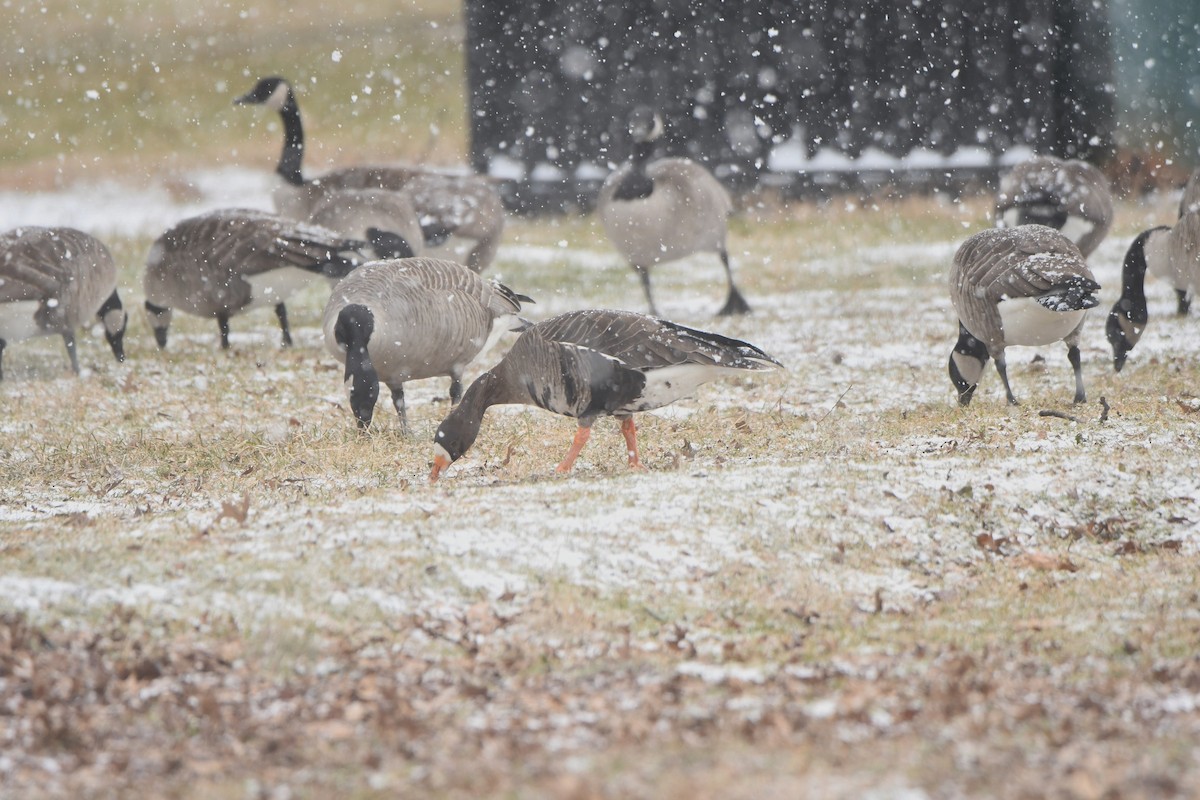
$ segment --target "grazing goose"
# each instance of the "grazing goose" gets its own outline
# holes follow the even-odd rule
[[[1085,402],[1078,341],[1086,310],[1098,304],[1096,292],[1100,289],[1077,246],[1058,231],[1042,225],[1024,225],[987,230],[971,236],[956,252],[950,277],[950,295],[960,322],[960,336],[949,358],[949,375],[958,391],[960,405],[969,405],[988,358],[994,358],[1010,404],[1017,405],[1006,372],[1005,348],[1012,345],[1039,346],[1062,340],[1067,344],[1069,360],[1075,374],[1075,403]]]
[[[144,276],[145,306],[158,346],[165,348],[173,307],[201,317],[215,317],[219,325],[222,349],[229,349],[229,318],[248,309],[268,305],[273,306],[281,326],[283,347],[292,344],[284,300],[295,290],[320,276],[340,279],[364,259],[358,251],[365,243],[338,236],[335,232],[310,224],[298,223],[275,214],[254,210],[224,209],[183,220],[161,235],[151,247]]]
[[[406,381],[449,375],[451,403],[457,403],[462,397],[461,379],[464,367],[488,345],[491,337],[522,323],[515,316],[529,299],[454,262],[425,258],[413,258],[371,262],[353,271],[336,286],[325,309],[323,326],[326,346],[345,366],[344,379],[348,386],[351,407],[360,429],[370,425],[381,379],[391,391],[393,403],[406,434],[408,430],[403,387]]]
[[[726,245],[727,220],[733,209],[729,195],[707,169],[688,158],[666,158],[649,160],[663,128],[661,118],[649,108],[639,107],[629,117],[629,129],[634,144],[631,160],[609,175],[602,187],[597,201],[599,215],[608,236],[622,257],[628,261],[641,280],[651,314],[658,314],[651,293],[649,270],[657,264],[676,260],[695,253],[714,252],[720,256],[728,281],[728,298],[718,314],[725,315],[749,313],[750,308],[734,283]]]
[[[415,210],[409,197],[405,194],[377,189],[345,189],[325,193],[313,206],[308,221],[338,233],[347,238],[365,241],[370,245],[377,258],[406,258],[418,255],[423,248],[423,237]]]
[[[478,378],[437,429],[431,481],[472,446],[478,434],[485,411],[494,404],[528,404],[579,420],[573,444],[557,470],[568,472],[590,436],[591,426],[599,415],[620,418],[630,466],[641,468],[632,413],[662,407],[690,394],[701,384],[734,371],[767,369],[783,365],[756,347],[738,340],[630,312],[601,310],[572,311],[525,329],[507,355],[495,367]]]
[[[260,104],[278,112],[283,122],[284,144],[276,171],[286,183],[275,194],[276,211],[297,219],[308,219],[315,204],[326,191],[345,189],[380,189],[407,193],[416,209],[425,241],[429,246],[438,246],[451,236],[472,241],[473,246],[466,258],[467,265],[478,273],[487,267],[496,254],[505,220],[503,205],[497,191],[490,181],[478,175],[451,175],[404,167],[354,167],[335,170],[315,179],[305,180],[301,171],[304,149],[304,137],[299,108],[291,85],[280,76],[260,79],[251,91],[235,100],[235,104]],[[389,224],[382,230],[397,230]]]
[[[1057,229],[1076,244],[1086,259],[1106,236],[1113,221],[1113,201],[1107,180],[1097,168],[1086,162],[1078,160],[1065,160],[1043,155],[1018,164],[1001,179],[996,208],[997,224],[1008,228],[1026,224],[1041,224]]]
[[[0,234],[0,359],[8,343],[43,335],[60,334],[63,338],[74,374],[80,373],[74,331],[96,316],[103,323],[107,340],[118,362],[124,362],[123,338],[128,320],[116,288],[116,269],[112,256],[104,244],[86,233],[70,228],[25,226]],[[0,380],[3,375],[0,361]]]
[[[1110,311],[1106,327],[1106,335],[1113,349],[1114,368],[1118,373],[1123,368],[1128,352],[1137,344],[1148,322],[1148,314],[1144,285],[1145,274],[1147,270],[1177,287],[1183,286],[1184,297],[1200,285],[1200,210],[1184,213],[1173,227],[1161,226],[1146,230],[1137,236],[1125,255],[1122,272],[1122,294]]]

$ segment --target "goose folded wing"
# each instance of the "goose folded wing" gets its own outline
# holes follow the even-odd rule
[[[11,302],[57,296],[63,285],[62,277],[58,270],[48,271],[40,264],[35,264],[20,255],[7,260],[0,256],[3,261],[0,265],[0,302]]]
[[[592,350],[613,357],[634,370],[668,366],[687,362],[688,348],[679,346],[676,338],[662,322],[642,315],[625,312],[602,310],[590,310],[564,315],[539,323],[537,327],[540,335],[550,340]]]
[[[534,404],[560,414],[578,418],[585,418],[613,413],[633,402],[645,386],[645,375],[619,359],[585,346],[548,339],[535,330],[530,330],[521,336],[504,362],[511,371],[510,384],[522,387]]]
[[[312,271],[318,271],[328,262],[335,260],[343,253],[355,251],[361,243],[356,241],[332,236],[324,232],[301,227],[291,231],[281,231],[271,242],[267,250],[284,264]]]

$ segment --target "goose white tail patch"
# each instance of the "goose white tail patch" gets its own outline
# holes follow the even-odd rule
[[[19,341],[48,333],[40,328],[35,321],[34,316],[39,306],[39,301],[34,300],[0,303],[0,338],[8,342]]]
[[[1032,298],[1007,299],[998,305],[1004,334],[1005,345],[1030,346],[1041,346],[1060,341],[1079,325],[1086,313],[1085,310],[1058,312],[1049,310]]]
[[[252,287],[249,307],[275,306],[298,290],[311,283],[319,276],[315,273],[295,267],[284,267],[263,273],[243,276]]]
[[[692,395],[699,386],[728,372],[738,371],[732,368],[708,365],[684,364],[649,370],[646,374],[646,383],[643,391],[636,403],[636,410],[646,410],[668,405],[682,398]]]

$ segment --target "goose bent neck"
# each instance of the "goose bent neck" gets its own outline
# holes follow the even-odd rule
[[[1169,228],[1156,228],[1145,232],[1136,239],[1126,253],[1122,268],[1122,287],[1121,298],[1131,302],[1140,307],[1145,307],[1144,281],[1148,266],[1146,251],[1151,239]]]

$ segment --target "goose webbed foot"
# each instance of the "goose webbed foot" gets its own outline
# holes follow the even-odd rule
[[[568,452],[564,458],[555,469],[559,474],[570,472],[580,452],[589,440],[591,432],[591,426],[580,425],[576,431],[573,442]]]
[[[751,308],[740,292],[736,287],[731,286],[727,299],[723,307],[717,312],[718,316],[722,316],[743,315],[751,312]]]

